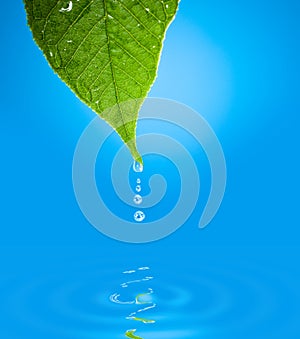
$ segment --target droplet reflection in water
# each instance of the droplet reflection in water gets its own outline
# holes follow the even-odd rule
[[[140,337],[135,335],[134,333],[136,332],[136,329],[134,329],[126,331],[125,335],[127,336],[125,337],[136,339],[144,339]]]
[[[143,276],[143,271],[151,269],[147,266],[143,266],[136,269],[134,269],[123,271],[123,274],[134,274],[134,280],[123,282],[120,286],[123,288],[129,289],[131,295],[130,300],[126,301],[120,301],[121,294],[117,293],[112,294],[109,299],[114,303],[128,306],[130,304],[138,305],[138,309],[130,313],[125,319],[132,321],[138,322],[144,324],[152,324],[156,322],[154,319],[149,319],[140,315],[149,310],[156,308],[156,304],[153,300],[152,294],[154,293],[153,289],[148,287],[147,292],[137,293],[137,288],[135,287],[138,283],[138,289],[144,289],[144,283],[154,278],[151,276]],[[125,336],[128,338],[139,339],[143,339],[142,337],[135,335],[137,329],[130,329],[125,332]],[[127,292],[126,290],[121,293]],[[130,285],[132,288],[130,289]]]
[[[137,211],[134,213],[134,217],[135,221],[140,222],[141,222],[145,219],[145,215],[144,212],[140,211]]]
[[[299,290],[300,280],[297,270],[290,272],[283,267],[294,259],[289,255],[284,256],[282,251],[273,252],[267,253],[263,251],[240,253],[240,258],[236,259],[236,253],[222,253],[224,259],[213,251],[205,253],[208,262],[197,264],[193,261],[187,262],[181,253],[172,253],[173,262],[165,259],[154,269],[146,269],[147,263],[141,265],[141,253],[137,253],[137,265],[124,268],[124,259],[114,270],[108,266],[111,261],[89,259],[78,261],[74,252],[74,258],[61,262],[57,253],[54,261],[49,266],[40,267],[41,260],[35,261],[30,258],[33,266],[26,267],[27,273],[22,269],[15,270],[10,277],[1,276],[1,306],[4,311],[0,328],[6,331],[6,325],[13,325],[17,334],[2,338],[23,338],[26,332],[28,338],[36,338],[37,333],[41,333],[40,338],[73,339],[125,338],[126,329],[138,329],[134,334],[145,339],[190,339],[241,338],[245,337],[250,338],[281,338],[295,338],[294,330],[299,328]],[[126,319],[131,312],[148,305],[135,305],[135,297],[140,293],[147,292],[149,287],[153,288],[152,299],[159,307],[137,314],[136,317],[156,320],[155,324]],[[114,293],[120,294],[118,300],[122,302],[130,301],[134,303],[124,305],[112,302],[108,297]],[[128,289],[120,285],[123,281],[127,282]],[[137,283],[132,282],[142,279],[145,281]],[[194,257],[200,261],[202,256]],[[112,290],[112,284],[117,288]],[[150,280],[151,275],[156,276]]]

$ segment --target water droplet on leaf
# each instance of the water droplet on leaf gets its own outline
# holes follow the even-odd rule
[[[61,12],[63,13],[64,12],[70,12],[72,10],[73,6],[73,2],[71,1],[70,1],[67,8],[62,8],[58,11]]]
[[[140,163],[136,161],[134,161],[133,166],[133,170],[138,173],[143,171],[143,165]]]

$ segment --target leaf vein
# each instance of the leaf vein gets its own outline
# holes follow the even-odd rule
[[[111,39],[120,49],[124,51],[127,55],[138,63],[141,67],[147,71],[147,74],[149,74],[149,71],[147,67],[145,66],[136,58],[123,46],[118,43],[115,39]]]
[[[108,32],[107,21],[108,16],[108,12],[106,2],[106,0],[103,0],[105,14],[106,18],[105,23],[106,30],[106,34],[108,45],[108,52],[110,63],[109,62],[110,66],[112,75],[113,85],[114,83],[114,89],[116,101],[117,104],[120,112],[121,119],[123,123],[124,129],[126,133],[126,138],[131,135],[130,134],[128,130],[127,130],[120,105],[119,104],[119,96],[117,84],[115,76],[111,53],[110,48],[110,41],[111,39]]]
[[[131,14],[132,18],[133,16],[134,18],[138,23],[141,26],[149,33],[157,40],[159,41],[159,38],[147,27],[143,24],[144,23],[140,21],[136,15],[121,2],[120,1],[120,5],[130,14]]]
[[[43,36],[42,40],[44,40],[45,36],[45,32],[47,25],[49,21],[49,18],[53,12],[59,2],[59,0],[55,3],[55,4],[50,10],[46,18],[45,19],[44,28],[43,26],[42,35]]]
[[[92,88],[93,86],[96,82],[106,69],[107,67],[110,63],[109,60],[101,70],[99,74],[97,76],[92,82],[92,83],[89,84],[89,90],[92,91],[94,90]]]
[[[91,33],[97,25],[98,24],[100,23],[103,18],[104,20],[104,17],[103,17],[98,21],[93,25],[93,26],[88,32],[77,47],[75,51],[74,51],[72,56],[64,67],[67,68],[68,66],[74,58],[78,52],[80,48],[87,39]]]
[[[138,0],[137,1],[147,12],[148,13],[158,21],[161,22],[161,20],[149,10],[150,9],[146,7],[142,1]]]
[[[114,66],[117,68],[125,74],[130,78],[136,82],[136,84],[137,84],[142,87],[143,87],[143,84],[142,84],[136,79],[130,75],[127,71],[116,65]]]
[[[104,44],[95,54],[84,68],[80,73],[76,79],[77,83],[78,81],[85,72],[87,69],[92,63],[95,59],[102,51],[104,47],[107,47],[107,44]]]
[[[95,0],[91,0],[82,10],[70,25],[69,25],[67,29],[61,37],[56,43],[57,47],[58,45],[64,38],[67,34],[75,25],[79,20],[84,12],[85,12],[94,1]]]
[[[137,39],[136,38],[131,32],[127,30],[125,26],[118,20],[115,17],[114,19],[124,30],[124,31],[128,33],[133,40],[147,52],[150,54],[151,54],[151,56],[155,57],[151,50],[149,49],[145,46]]]

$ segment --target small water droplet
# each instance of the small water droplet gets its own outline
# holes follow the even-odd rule
[[[141,187],[142,186],[138,185],[136,187],[136,192],[140,192],[141,191]]]
[[[74,41],[70,40],[67,40],[67,43],[72,43]]]
[[[137,184],[140,184],[141,183],[141,179],[139,177],[136,181]]]
[[[142,203],[142,197],[140,195],[136,194],[133,199],[134,203],[138,205]]]
[[[62,61],[60,53],[56,45],[51,45],[53,46],[48,46],[49,50],[49,53],[50,57],[53,57],[52,62],[52,66],[55,68],[60,68],[62,63]]]
[[[113,18],[112,16],[108,14],[108,18],[110,19],[114,19]]]
[[[58,11],[61,12],[70,12],[72,10],[73,6],[73,2],[71,1],[70,1],[67,8],[62,8]]]
[[[134,217],[135,221],[140,222],[141,222],[145,219],[145,215],[144,212],[140,211],[137,211],[134,213]]]
[[[145,9],[148,13],[150,11],[149,8],[145,8]]]
[[[140,163],[136,161],[134,161],[133,166],[133,170],[138,173],[143,171],[143,165]]]
[[[166,8],[170,7],[168,6],[170,5],[166,4]]]

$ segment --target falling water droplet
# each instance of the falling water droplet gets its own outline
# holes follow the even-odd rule
[[[136,194],[133,199],[134,203],[138,205],[142,203],[142,197],[140,195]]]
[[[137,211],[134,213],[134,217],[135,221],[140,222],[141,222],[145,219],[145,215],[144,212],[140,211]]]
[[[141,183],[141,179],[139,177],[136,181],[137,184],[140,184]]]
[[[136,192],[140,192],[141,191],[141,187],[142,186],[138,185],[136,187]]]
[[[138,173],[143,171],[143,165],[140,163],[136,161],[134,161],[133,166],[133,170]]]

